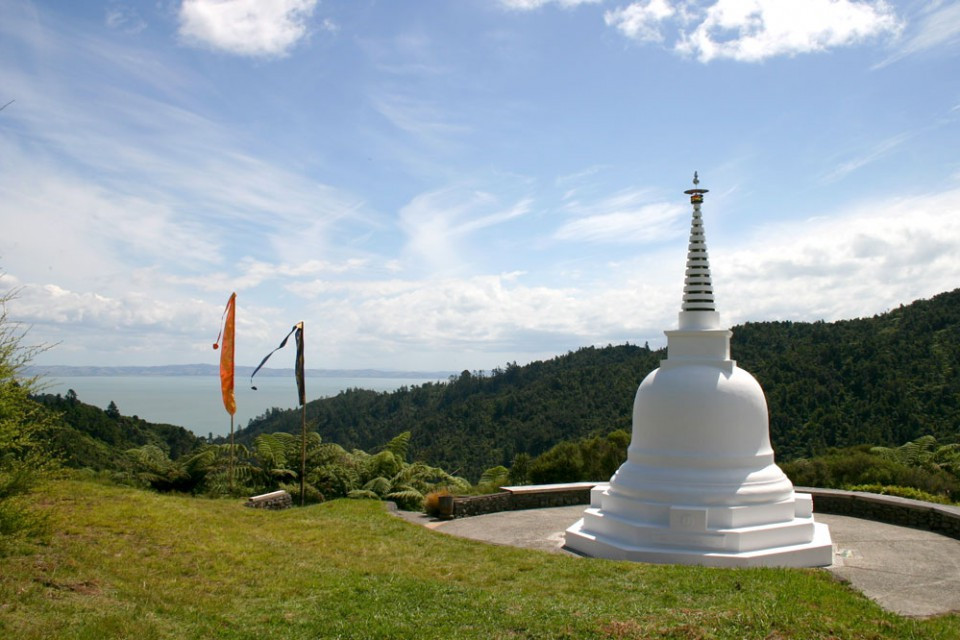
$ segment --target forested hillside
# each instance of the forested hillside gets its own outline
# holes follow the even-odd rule
[[[771,436],[781,461],[821,453],[829,447],[867,443],[894,447],[928,433],[944,443],[957,438],[960,355],[960,293],[959,289],[869,318],[828,323],[773,322],[751,323],[733,328],[732,353],[740,366],[755,375],[767,394],[771,420]],[[509,466],[517,453],[539,454],[558,442],[630,428],[633,397],[638,383],[666,354],[630,344],[600,348],[585,348],[548,361],[519,366],[512,364],[485,374],[466,372],[444,384],[430,383],[389,393],[352,390],[307,404],[308,422],[324,439],[349,448],[371,449],[403,431],[411,431],[410,452],[413,457],[475,480],[483,470],[498,465]],[[275,410],[251,422],[238,436],[245,443],[261,432],[299,431],[299,412]]]
[[[66,466],[99,469],[112,469],[117,467],[124,451],[145,445],[155,445],[172,458],[177,458],[196,449],[204,440],[183,427],[166,424],[150,423],[137,417],[122,416],[114,405],[105,410],[82,402],[72,390],[64,396],[48,394],[33,395],[33,399],[60,416],[58,428],[50,433],[53,441],[49,444]]]

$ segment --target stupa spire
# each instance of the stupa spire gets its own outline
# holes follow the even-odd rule
[[[682,310],[686,312],[716,312],[706,243],[701,212],[701,205],[703,201],[703,195],[709,190],[699,188],[699,175],[695,171],[693,181],[694,187],[683,192],[690,195],[690,200],[693,207],[684,285],[684,289]]]

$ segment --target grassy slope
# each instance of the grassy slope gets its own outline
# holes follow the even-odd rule
[[[37,497],[51,512],[54,535],[32,554],[0,558],[0,637],[11,638],[261,638],[648,638],[960,638],[960,617],[948,616],[926,621],[906,620],[887,613],[819,570],[719,570],[635,564],[586,559],[487,545],[445,536],[392,517],[376,502],[338,501],[279,513],[243,509],[237,501],[216,501],[163,495],[75,480],[50,483]]]

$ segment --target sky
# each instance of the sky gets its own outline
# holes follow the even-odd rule
[[[113,0],[88,2],[0,0],[0,291],[17,291],[6,312],[27,330],[26,343],[50,345],[34,363],[103,366],[217,363],[214,343],[230,292],[237,296],[237,363],[257,364],[299,320],[304,322],[307,368],[475,371],[547,358],[589,345],[665,343],[663,331],[677,327],[690,222],[689,190],[694,170],[707,190],[703,214],[718,309],[725,325],[767,320],[826,321],[871,316],[960,285],[960,2],[844,0]],[[270,366],[292,366],[293,352],[275,355]]]

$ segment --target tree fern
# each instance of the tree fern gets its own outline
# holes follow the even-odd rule
[[[347,497],[353,499],[368,499],[379,500],[382,498],[373,491],[360,489],[356,489],[351,491],[347,495]]]
[[[365,484],[362,488],[365,490],[371,491],[382,497],[389,493],[393,486],[389,480],[381,476],[378,476]]]
[[[500,486],[507,483],[509,479],[509,470],[505,467],[501,465],[499,466],[493,467],[484,471],[480,478],[479,485],[494,486]]]
[[[395,455],[398,460],[405,461],[407,456],[411,435],[411,431],[405,431],[396,436],[385,446],[385,450],[389,451]]]
[[[411,488],[405,488],[401,490],[388,493],[385,497],[389,500],[396,502],[398,507],[405,510],[418,510],[422,508],[424,496],[418,490]]]

